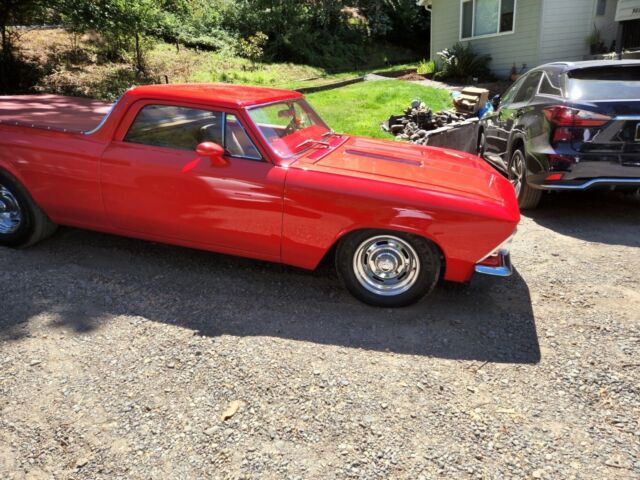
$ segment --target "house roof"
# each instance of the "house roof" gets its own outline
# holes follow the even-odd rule
[[[302,97],[301,93],[288,90],[218,83],[213,84],[176,84],[140,86],[130,89],[127,95],[142,98],[152,98],[162,100],[194,102],[198,103],[214,101],[217,105],[230,108],[239,108]]]

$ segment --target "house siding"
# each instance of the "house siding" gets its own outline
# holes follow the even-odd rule
[[[519,72],[524,64],[526,69],[533,68],[539,64],[539,50],[540,44],[539,37],[543,0],[517,0],[516,11],[515,32],[511,34],[470,40],[462,43],[470,43],[474,51],[491,55],[492,59],[490,66],[492,71],[499,77],[508,77],[514,63]],[[432,11],[431,55],[433,59],[438,60],[437,53],[459,41],[460,33],[460,0],[433,0]],[[593,4],[593,0],[584,0],[589,2]],[[565,3],[560,1],[554,0],[558,3]]]
[[[595,24],[603,22],[603,17],[595,17],[596,5],[596,0],[573,0],[551,1],[546,0],[544,4],[542,15],[542,24],[540,40],[540,64],[562,60],[570,61],[581,60],[591,52],[588,43],[588,37],[592,32]],[[607,4],[607,15],[615,15],[615,1],[609,0]],[[605,38],[610,39],[612,33],[607,30]]]

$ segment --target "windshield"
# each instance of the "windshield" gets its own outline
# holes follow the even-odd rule
[[[607,100],[637,100],[640,96],[640,67],[622,66],[618,67],[609,66],[603,67],[584,69],[570,72],[567,81],[567,92],[571,100],[586,100],[590,101]]]
[[[250,108],[249,115],[267,142],[277,155],[287,158],[300,153],[324,140],[331,132],[330,128],[321,119],[304,99],[296,99]]]

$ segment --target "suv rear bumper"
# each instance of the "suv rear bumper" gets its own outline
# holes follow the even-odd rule
[[[623,187],[640,188],[640,157],[628,157],[612,161],[608,158],[597,159],[593,157],[567,155],[566,157],[575,159],[567,171],[560,170],[542,171],[535,174],[528,174],[527,183],[534,188],[548,190],[585,190],[598,187]],[[547,166],[552,162],[546,159]]]

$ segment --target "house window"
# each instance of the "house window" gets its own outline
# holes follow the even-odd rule
[[[513,33],[515,26],[515,14],[516,0],[461,0],[461,39],[467,39],[509,33]]]
[[[597,1],[597,5],[596,12],[597,16],[604,16],[606,12],[607,1],[605,0],[599,0]]]

